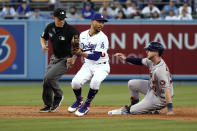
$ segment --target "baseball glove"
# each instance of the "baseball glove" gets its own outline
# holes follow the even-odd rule
[[[74,35],[73,38],[72,42],[73,50],[73,54],[76,54],[79,49],[80,51],[79,42],[79,36],[78,35]]]

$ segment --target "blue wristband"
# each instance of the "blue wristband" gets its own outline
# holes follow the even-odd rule
[[[173,106],[172,103],[168,103],[167,105],[168,111],[172,111]]]
[[[93,54],[88,54],[88,59],[96,61],[101,57],[102,53],[103,52],[97,52],[95,50]]]
[[[81,56],[78,54],[76,54],[77,58],[79,58]]]

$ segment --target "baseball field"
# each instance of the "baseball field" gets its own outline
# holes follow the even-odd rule
[[[196,84],[192,84],[178,83],[174,84],[174,91],[175,95],[173,99],[175,115],[171,116],[166,116],[166,109],[163,110],[162,114],[158,115],[119,115],[111,116],[107,114],[108,111],[114,109],[119,108],[124,105],[129,103],[129,95],[127,87],[127,82],[119,84],[115,83],[106,83],[102,84],[99,92],[95,98],[90,108],[90,112],[85,116],[81,118],[77,117],[72,114],[67,112],[67,107],[74,102],[75,98],[71,88],[69,84],[63,83],[59,84],[64,92],[64,99],[62,103],[60,108],[54,113],[40,113],[38,112],[41,107],[43,107],[43,103],[41,97],[42,92],[42,88],[41,83],[17,83],[19,84],[11,83],[5,83],[0,85],[0,131],[53,131],[51,130],[58,131],[197,131],[197,88]],[[83,87],[82,94],[86,98],[89,89],[88,85]]]

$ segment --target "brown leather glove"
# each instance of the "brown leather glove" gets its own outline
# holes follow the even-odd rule
[[[72,41],[73,50],[73,54],[77,54],[75,53],[78,52],[79,48],[80,50],[79,43],[79,36],[78,35],[74,35]]]
[[[82,50],[80,48],[77,48],[73,49],[73,54],[77,54],[81,55],[82,54]]]

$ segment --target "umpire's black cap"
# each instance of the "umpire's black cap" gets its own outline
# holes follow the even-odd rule
[[[55,15],[53,16],[59,18],[61,20],[65,19],[66,17],[67,19],[66,15],[66,11],[62,8],[58,8],[54,11],[53,15]]]

